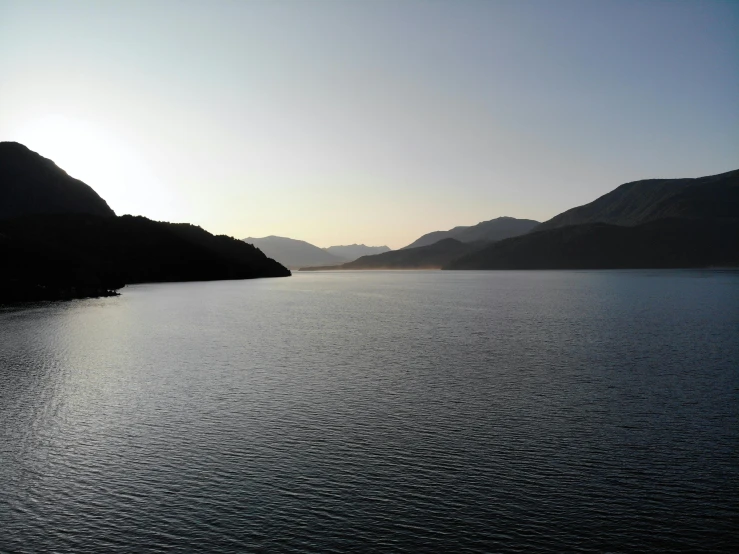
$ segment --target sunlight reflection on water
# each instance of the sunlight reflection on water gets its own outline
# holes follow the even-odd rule
[[[737,543],[737,478],[736,450],[739,431],[739,340],[739,273],[730,271],[555,271],[549,272],[396,272],[297,274],[291,279],[127,286],[122,296],[0,310],[0,552],[211,551],[523,551],[731,551]]]

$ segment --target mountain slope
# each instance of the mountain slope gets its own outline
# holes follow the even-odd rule
[[[739,211],[739,169],[722,174],[692,179],[654,179],[637,181],[624,184],[588,204],[570,209],[539,225],[537,231],[587,223],[607,223],[617,225],[635,225],[662,218],[687,217],[731,217]]]
[[[536,227],[540,222],[531,220],[508,217],[501,217],[487,221],[481,222],[473,226],[468,227],[460,226],[447,231],[437,231],[424,235],[404,248],[413,248],[421,246],[425,246],[446,238],[453,238],[461,242],[488,241],[496,241],[524,234]]]
[[[367,246],[363,244],[354,244],[350,245],[343,245],[333,246],[323,249],[333,255],[346,261],[347,262],[355,260],[363,256],[379,254],[392,250],[386,246]]]
[[[452,238],[458,233],[470,228],[467,226],[458,226],[447,231],[434,231],[423,235],[410,244],[401,249],[408,249],[431,245],[441,240]]]
[[[213,235],[196,226],[152,221],[142,217],[125,216],[117,218],[104,200],[89,186],[69,176],[52,162],[16,143],[0,143],[0,259],[2,263],[0,274],[0,302],[39,300],[107,295],[127,284],[140,282],[206,280],[288,276],[290,272],[256,248],[230,237]]]
[[[573,268],[640,268],[730,266],[739,265],[739,170],[696,179],[650,180],[628,183],[586,205],[568,211],[539,226],[531,233],[495,243],[446,265],[445,269],[550,269]]]
[[[346,260],[334,255],[318,247],[304,241],[284,237],[268,236],[269,237],[257,238],[251,237],[243,239],[247,243],[254,245],[270,257],[289,268],[298,268],[302,266],[317,265],[333,265],[342,263]]]
[[[0,221],[0,256],[9,263],[0,277],[0,302],[98,295],[132,283],[151,282],[238,279],[289,276],[289,271],[254,247],[231,237],[215,236],[196,226],[152,221],[146,218],[133,216],[105,217],[86,215],[40,215]]]
[[[472,242],[481,240],[488,241],[497,241],[527,233],[539,225],[538,221],[508,217],[500,217],[495,219],[482,222],[455,234],[454,238],[463,242]]]
[[[677,268],[739,265],[739,221],[728,219],[685,219],[672,218],[657,220],[631,227],[594,223],[561,227],[536,232],[491,244],[483,249],[450,262],[443,269],[605,269],[618,268]]]
[[[370,256],[364,256],[354,261],[337,266],[321,267],[311,267],[301,268],[301,271],[318,270],[337,270],[404,269],[439,269],[453,260],[483,247],[486,243],[477,242],[473,243],[463,243],[455,239],[444,239],[431,245],[392,251]]]
[[[23,145],[13,142],[0,142],[0,219],[36,214],[82,213],[103,216],[115,216],[114,212],[94,190],[83,182],[71,177],[51,161],[30,150]]]

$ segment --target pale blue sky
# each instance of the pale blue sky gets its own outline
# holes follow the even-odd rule
[[[199,224],[210,231],[242,237],[274,234],[303,239],[321,246],[359,242],[402,247],[423,233],[507,215],[544,220],[572,206],[586,203],[622,183],[642,178],[703,176],[739,168],[739,1],[524,0],[508,1],[339,1],[66,1],[0,0],[0,140],[20,140],[94,187],[117,212]]]

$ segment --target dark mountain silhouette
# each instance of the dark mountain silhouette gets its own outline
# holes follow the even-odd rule
[[[400,249],[408,249],[431,245],[441,240],[452,238],[457,234],[469,228],[469,226],[458,226],[446,231],[434,231],[423,235],[412,243]]]
[[[103,216],[115,216],[114,212],[102,198],[90,187],[81,181],[73,178],[51,161],[30,150],[23,145],[13,142],[0,142],[0,219],[33,214],[59,214],[82,213]]]
[[[447,238],[453,238],[461,242],[490,241],[497,241],[527,233],[540,224],[538,221],[508,217],[500,217],[492,220],[482,222],[470,227],[459,226],[447,231],[437,231],[424,235],[406,247],[406,249],[429,245]]]
[[[463,243],[455,239],[448,238],[427,246],[397,250],[370,256],[364,256],[354,261],[340,265],[325,267],[303,267],[300,271],[331,270],[407,269],[439,269],[446,264],[459,257],[479,249],[488,243],[479,242],[471,243]]]
[[[0,256],[7,262],[5,271],[0,275],[0,302],[104,295],[127,284],[150,282],[215,280],[289,276],[290,272],[280,264],[267,257],[257,248],[231,237],[213,235],[196,226],[152,221],[146,218],[133,216],[105,217],[86,215],[45,215],[11,219],[0,221]]]
[[[628,227],[597,223],[562,227],[541,231],[491,244],[479,251],[450,262],[442,269],[600,269],[623,268],[679,268],[739,265],[739,222],[732,220],[706,219],[671,219],[652,221],[638,226]]]
[[[420,238],[411,245],[399,250],[373,255],[362,256],[352,262],[321,267],[302,266],[301,270],[336,269],[439,269],[456,258],[484,248],[489,242],[511,236],[519,235],[527,232],[537,225],[537,221],[501,217],[469,227],[456,227],[449,231],[442,231],[430,233]],[[456,236],[449,238],[450,233]]]
[[[347,262],[355,260],[363,256],[379,254],[392,250],[386,246],[367,246],[363,244],[354,244],[350,245],[333,246],[323,249],[333,255],[344,260]]]
[[[289,268],[295,269],[302,266],[315,265],[333,265],[343,263],[345,259],[334,255],[321,248],[304,241],[278,236],[269,236],[261,238],[250,237],[242,240],[259,248],[267,255]]]
[[[739,170],[716,175],[691,179],[653,179],[637,181],[624,184],[588,204],[570,209],[539,225],[535,230],[540,231],[553,228],[588,223],[606,223],[625,226],[636,225],[663,218],[717,218],[735,217],[739,210]]]
[[[444,269],[553,269],[576,268],[665,268],[719,266],[739,266],[739,170],[723,174],[695,179],[650,180],[627,183],[587,205],[569,210],[536,228],[532,233],[498,242],[449,263]]]
[[[0,278],[0,303],[107,295],[127,284],[144,282],[237,279],[289,276],[289,270],[263,254],[259,249],[230,237],[213,235],[196,226],[152,221],[142,217],[125,216],[117,217],[104,201],[88,185],[70,177],[52,162],[16,143],[0,143],[0,258],[3,262]]]

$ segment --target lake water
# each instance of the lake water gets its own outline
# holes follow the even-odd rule
[[[119,297],[0,309],[0,553],[194,552],[733,552],[739,545],[739,271],[554,271],[550,272],[428,272],[300,273],[286,279],[131,286]]]

